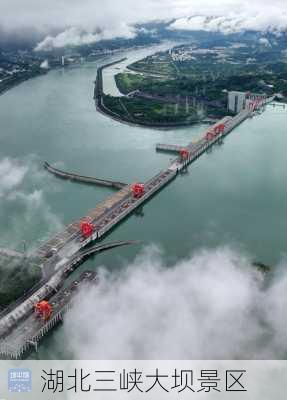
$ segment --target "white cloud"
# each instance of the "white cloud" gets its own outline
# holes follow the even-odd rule
[[[201,30],[209,32],[221,32],[227,34],[236,33],[249,30],[267,32],[272,32],[279,33],[287,29],[287,15],[286,11],[278,9],[272,9],[268,11],[263,7],[262,11],[258,11],[253,14],[246,12],[235,14],[232,12],[222,16],[202,16],[195,15],[195,16],[179,18],[170,25],[170,29],[179,30],[197,31]]]
[[[10,192],[16,188],[22,183],[25,176],[27,174],[28,168],[27,166],[19,164],[15,159],[14,161],[8,158],[5,158],[0,161],[0,197],[6,195]]]
[[[43,69],[49,69],[49,64],[48,60],[44,60],[41,64],[40,67]]]
[[[262,38],[259,39],[259,43],[264,46],[266,47],[270,47],[272,46],[270,42],[267,38],[262,37]]]
[[[286,265],[269,288],[264,288],[262,275],[252,266],[248,257],[227,248],[202,251],[170,268],[166,266],[163,257],[156,248],[148,248],[124,272],[110,274],[101,269],[99,286],[83,291],[76,300],[73,307],[65,318],[64,333],[68,337],[69,348],[77,359],[223,359],[284,358],[287,352],[286,335],[286,324],[283,318],[287,302],[286,298],[287,282]]]
[[[124,23],[120,23],[116,25],[97,33],[89,32],[84,31],[78,28],[72,27],[62,32],[55,36],[48,36],[36,46],[35,51],[49,51],[56,48],[61,48],[67,46],[76,46],[85,45],[97,42],[104,39],[111,39],[120,37],[123,38],[133,38],[135,35],[135,31],[133,27],[131,27]]]
[[[132,0],[120,0],[116,2],[112,0],[86,0],[82,2],[78,0],[48,0],[45,4],[36,0],[1,0],[0,27],[10,31],[14,29],[35,28],[41,32],[46,33],[52,30],[56,30],[58,34],[52,34],[46,39],[45,46],[58,45],[62,42],[79,43],[88,43],[102,37],[112,37],[121,36],[126,37],[132,34],[131,25],[138,22],[144,22],[159,19],[163,20],[180,19],[173,24],[174,28],[193,30],[201,28],[210,31],[221,30],[228,33],[249,29],[258,29],[263,31],[274,30],[281,32],[287,28],[287,4],[285,0],[275,0],[269,2],[242,0],[204,0],[200,1],[194,0],[147,0],[143,2],[136,2]]]
[[[47,182],[47,177],[45,172],[40,169],[37,162],[31,157],[29,159],[23,160],[8,158],[0,159],[0,216],[1,234],[0,241],[2,246],[11,247],[11,242],[14,248],[20,245],[23,240],[27,240],[29,247],[35,247],[39,238],[43,239],[55,232],[59,231],[63,226],[61,218],[53,212],[47,200],[47,192],[51,192],[52,188]]]

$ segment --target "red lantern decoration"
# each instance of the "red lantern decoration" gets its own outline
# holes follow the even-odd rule
[[[217,125],[214,129],[215,134],[217,135],[223,133],[224,133],[225,127],[225,125],[221,123],[222,124]]]
[[[207,141],[208,140],[209,141],[213,139],[215,135],[213,131],[208,131],[205,137]]]
[[[80,229],[82,234],[84,238],[88,238],[89,237],[93,234],[94,230],[94,226],[90,221],[84,220],[80,222]]]
[[[52,314],[52,307],[49,303],[49,302],[44,300],[42,301],[41,301],[35,305],[35,311],[36,317],[37,317],[46,321],[46,320],[50,319],[50,318]]]
[[[131,190],[134,198],[139,198],[143,196],[141,195],[143,195],[145,191],[144,184],[140,183],[136,183],[131,186]]]
[[[189,155],[189,151],[186,149],[181,149],[180,152],[180,156],[182,160],[184,160],[188,159]]]

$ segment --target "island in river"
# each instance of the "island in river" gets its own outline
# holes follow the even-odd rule
[[[274,58],[274,54],[258,47],[235,46],[231,44],[224,47],[201,48],[189,45],[179,45],[167,50],[160,51],[132,63],[115,75],[116,84],[119,91],[119,95],[108,94],[104,92],[102,72],[104,68],[108,68],[116,63],[108,64],[100,68],[98,72],[95,90],[96,105],[99,110],[117,120],[135,125],[165,128],[195,124],[200,122],[217,120],[228,114],[233,115],[227,109],[228,91],[241,91],[269,95],[274,92],[279,93],[282,100],[287,96],[287,75],[286,64],[281,62],[280,54]]]

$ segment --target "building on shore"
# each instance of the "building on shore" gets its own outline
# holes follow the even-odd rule
[[[235,113],[238,113],[244,109],[245,109],[246,105],[246,94],[245,92],[233,91],[229,91],[228,94],[228,111],[231,111]]]
[[[243,110],[249,107],[250,103],[256,102],[261,100],[265,98],[267,94],[261,94],[248,92],[230,91],[228,93],[228,111],[231,111],[235,113],[238,113]]]

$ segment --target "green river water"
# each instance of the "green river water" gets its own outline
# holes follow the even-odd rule
[[[43,171],[42,162],[46,160],[66,170],[103,178],[112,178],[124,182],[143,181],[168,165],[170,155],[155,153],[155,144],[159,142],[184,144],[202,134],[207,125],[200,125],[167,131],[133,127],[111,120],[96,111],[93,99],[93,82],[96,76],[97,62],[63,70],[53,70],[46,75],[26,82],[4,94],[0,99],[0,171],[9,162],[11,177],[16,180],[11,184],[0,183],[0,246],[21,249],[23,239],[29,247],[36,246],[64,225],[82,216],[112,192],[108,189],[83,185],[60,180]],[[212,152],[204,155],[189,167],[188,174],[179,177],[144,206],[142,217],[133,215],[116,228],[105,240],[138,239],[142,241],[141,245],[107,252],[86,263],[80,268],[94,268],[101,264],[116,270],[133,260],[143,246],[154,243],[162,247],[167,264],[171,264],[201,248],[213,248],[224,245],[234,246],[250,254],[252,259],[273,265],[279,262],[286,252],[286,237],[287,177],[286,158],[287,134],[286,130],[287,114],[284,108],[268,106],[264,113],[246,121],[226,138],[222,146],[215,146]],[[49,349],[53,348],[53,355],[61,356],[66,355],[60,327],[51,334],[40,348],[39,357],[48,357]]]

